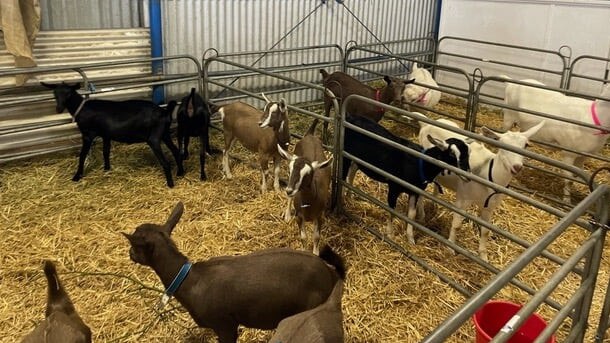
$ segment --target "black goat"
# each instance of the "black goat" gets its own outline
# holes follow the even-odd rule
[[[427,183],[433,180],[442,171],[441,167],[398,149],[390,146],[376,139],[351,129],[345,128],[344,151],[380,169],[421,189],[425,189]],[[435,146],[426,150],[420,145],[394,135],[382,126],[375,122],[362,116],[347,114],[347,121],[365,130],[415,150],[420,151],[424,154],[466,171],[470,171],[469,162],[469,147],[460,139],[450,138],[445,141],[436,139],[428,134],[427,139]],[[410,190],[366,167],[359,165],[360,169],[369,177],[377,181],[388,184],[387,202],[390,207],[394,209],[400,194],[407,193],[409,197],[408,218],[415,219],[418,194]],[[344,156],[342,179],[346,179],[352,161]],[[412,224],[407,223],[407,234],[410,243],[414,244]],[[393,229],[392,225],[393,215],[390,216],[387,226],[388,236],[393,236]]]
[[[177,175],[180,176],[184,174],[182,163],[178,149],[171,140],[169,128],[171,121],[171,114],[176,105],[174,101],[170,102],[165,110],[149,101],[141,100],[114,101],[93,99],[89,100],[82,97],[76,90],[80,88],[80,83],[71,85],[62,82],[60,85],[40,83],[44,86],[53,90],[56,103],[56,113],[61,113],[67,108],[82,134],[82,147],[80,152],[78,168],[72,180],[79,181],[83,175],[84,163],[95,137],[102,137],[103,143],[104,171],[110,169],[109,155],[110,155],[111,140],[126,143],[146,142],[150,146],[162,166],[169,188],[174,186],[171,172],[171,168],[162,151],[161,146],[162,140],[171,151],[176,161],[178,169]]]
[[[24,337],[21,343],[36,343],[40,342],[57,343],[87,343],[91,342],[91,330],[83,321],[77,313],[73,304],[61,283],[58,277],[55,266],[51,261],[44,261],[44,271],[47,281],[48,294],[47,296],[46,317],[31,333]]]
[[[200,141],[200,177],[202,181],[207,179],[205,171],[206,152],[211,155],[212,153],[209,141],[209,136],[210,112],[207,105],[202,97],[192,88],[190,94],[183,98],[177,113],[177,125],[178,147],[183,160],[187,160],[189,156],[188,147],[190,137],[199,137]]]

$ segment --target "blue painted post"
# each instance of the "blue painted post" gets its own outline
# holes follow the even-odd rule
[[[150,0],[149,3],[150,30],[151,46],[151,57],[154,58],[163,56],[162,23],[161,16],[161,0]],[[153,89],[152,101],[157,104],[165,103],[164,85],[154,86]],[[153,61],[151,65],[153,75],[163,75],[163,61],[159,60],[160,61]]]

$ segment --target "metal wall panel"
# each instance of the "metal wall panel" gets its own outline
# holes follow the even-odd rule
[[[201,58],[206,49],[215,48],[221,53],[289,48],[327,44],[338,44],[343,47],[348,41],[355,41],[359,44],[402,39],[429,36],[433,33],[437,0],[378,0],[344,1],[343,5],[336,2],[272,0],[162,0],[164,47],[166,55],[190,54]],[[298,54],[288,54],[284,55],[270,54],[257,61],[258,56],[243,59],[238,62],[261,68],[299,63],[303,57]],[[240,87],[256,87],[272,86],[273,81],[250,78],[240,82]],[[330,50],[315,52],[317,61],[335,60],[335,53]],[[169,86],[169,96],[178,96],[194,85]],[[191,72],[193,68],[183,64],[167,66],[171,73]],[[320,74],[313,71],[300,76],[305,81],[319,83]]]
[[[132,28],[144,26],[142,13],[147,11],[147,3],[142,0],[131,0],[127,1],[121,0],[40,0],[41,12],[41,30],[87,29]]]

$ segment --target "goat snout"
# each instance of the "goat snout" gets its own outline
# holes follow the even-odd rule
[[[290,187],[287,187],[286,189],[286,193],[288,197],[294,197],[296,194],[297,192],[298,191]]]

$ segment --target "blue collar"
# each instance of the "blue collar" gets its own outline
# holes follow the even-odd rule
[[[161,311],[169,301],[170,299],[180,286],[185,279],[189,272],[192,266],[192,262],[187,261],[182,267],[169,286],[162,295],[160,300],[156,308],[159,311]]]
[[[182,283],[188,274],[192,266],[192,262],[187,261],[182,267],[169,286],[166,290],[165,293],[168,297],[172,297],[174,293],[175,293]]]
[[[419,175],[421,183],[425,185],[429,182],[425,176],[424,169],[424,160],[421,158],[419,158],[418,161],[418,165]],[[422,149],[420,153],[425,154],[426,150],[427,149]]]

